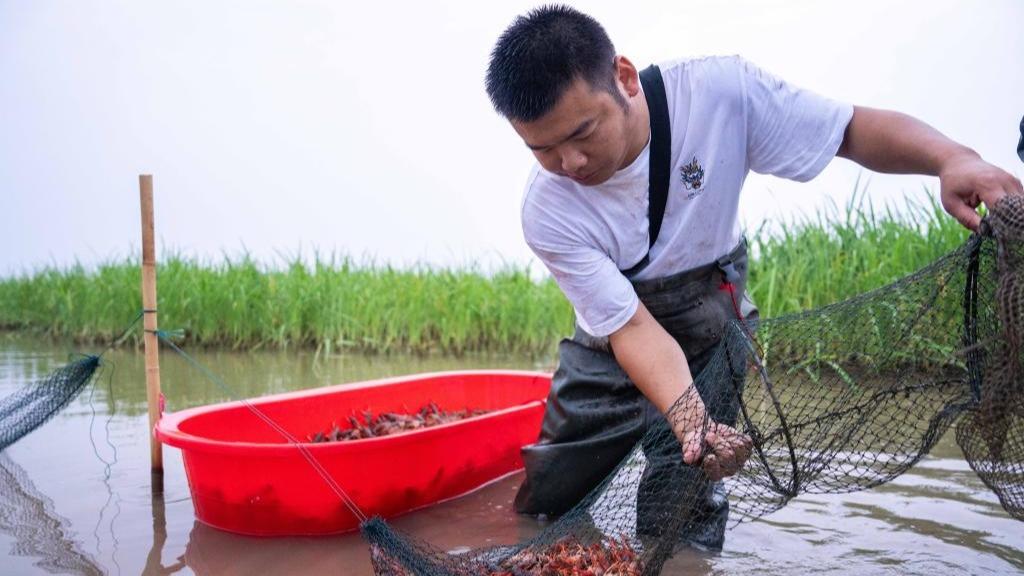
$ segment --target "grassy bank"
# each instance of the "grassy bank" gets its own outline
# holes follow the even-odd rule
[[[162,327],[184,328],[188,344],[251,349],[261,347],[307,347],[329,352],[342,349],[434,351],[453,353],[483,350],[548,354],[557,340],[571,332],[572,310],[551,279],[534,280],[524,267],[509,267],[489,275],[473,269],[395,269],[387,266],[359,265],[348,259],[318,259],[312,265],[297,261],[283,267],[270,267],[246,258],[209,262],[182,256],[165,257],[159,271],[160,318]],[[962,242],[967,233],[935,205],[927,202],[898,211],[875,211],[859,203],[749,234],[754,259],[749,286],[764,318],[821,305],[877,287],[929,263]],[[109,261],[89,271],[80,266],[41,269],[33,273],[0,279],[0,326],[97,343],[110,341],[138,312],[140,276],[136,260]]]
[[[572,313],[553,281],[534,282],[525,268],[509,268],[487,276],[474,270],[412,269],[354,265],[351,260],[317,260],[312,266],[297,261],[281,269],[270,268],[247,258],[211,263],[173,255],[158,268],[161,327],[184,329],[189,344],[238,348],[279,347],[315,347],[327,353],[345,348],[373,351],[405,350],[456,353],[478,350],[499,350],[534,353],[547,350],[548,345],[572,326]],[[114,337],[140,310],[140,275],[136,261],[107,262],[89,273],[81,267],[42,270],[38,273],[0,281],[0,324],[89,341],[105,342]]]

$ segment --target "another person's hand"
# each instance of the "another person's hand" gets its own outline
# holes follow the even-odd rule
[[[982,202],[990,209],[999,199],[1008,194],[1024,194],[1021,181],[1001,169],[986,162],[974,153],[966,153],[957,156],[946,162],[939,174],[941,190],[940,195],[943,208],[963,225],[971,230],[976,232],[981,218],[975,210]]]

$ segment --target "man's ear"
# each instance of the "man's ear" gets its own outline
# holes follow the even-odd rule
[[[630,60],[626,57],[618,54],[614,59],[615,72],[617,82],[625,92],[628,97],[634,97],[640,92],[640,86],[638,72],[636,68]]]

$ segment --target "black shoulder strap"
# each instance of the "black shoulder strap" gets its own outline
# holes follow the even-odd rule
[[[649,161],[649,201],[648,210],[649,232],[649,244],[648,251],[641,261],[622,273],[627,277],[632,277],[648,265],[650,257],[650,249],[656,241],[661,227],[666,205],[671,175],[671,131],[666,93],[659,66],[651,65],[639,74],[649,111],[651,131],[651,143]]]

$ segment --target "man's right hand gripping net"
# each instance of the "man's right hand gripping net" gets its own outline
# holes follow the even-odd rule
[[[820,309],[759,322],[756,327],[733,322],[727,328],[713,359],[696,380],[706,405],[719,407],[716,413],[735,414],[735,428],[752,438],[753,449],[745,465],[723,484],[710,482],[701,466],[684,464],[680,444],[669,424],[690,411],[681,398],[662,422],[653,426],[613,473],[568,513],[527,542],[450,554],[398,533],[378,519],[363,524],[377,574],[658,574],[683,532],[704,521],[714,494],[728,493],[731,525],[776,511],[799,494],[850,492],[876,486],[897,477],[920,460],[952,425],[968,462],[1011,516],[1024,521],[1024,322],[1024,197],[1010,196],[997,203],[977,233],[958,249],[916,273],[883,288]]]

